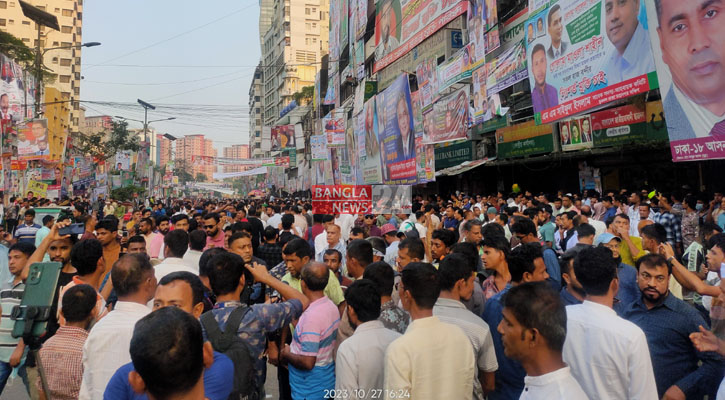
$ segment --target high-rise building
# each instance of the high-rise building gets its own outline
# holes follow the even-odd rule
[[[256,68],[253,80],[249,90],[249,147],[252,157],[262,157],[264,152],[261,149],[262,113],[263,80],[262,71],[263,69],[260,63]]]
[[[83,0],[25,0],[30,4],[57,17],[60,31],[41,26],[41,38],[38,44],[38,28],[35,22],[24,16],[20,3],[16,0],[1,0],[0,5],[0,30],[9,33],[23,41],[28,47],[35,48],[39,45],[41,50],[49,48],[79,46],[82,42],[82,30]],[[81,47],[76,48],[51,50],[45,53],[43,63],[51,72],[55,78],[52,82],[45,85],[57,89],[62,100],[80,100],[81,66]],[[80,108],[79,103],[74,102],[70,108],[70,132],[79,132],[79,124]]]
[[[240,144],[236,145],[233,145],[229,147],[225,147],[223,150],[223,158],[240,159],[249,159],[249,154],[250,146],[246,144]],[[249,168],[247,166],[239,165],[223,165],[223,172],[227,173],[230,172],[240,172]]]
[[[156,142],[156,158],[155,160],[157,165],[165,168],[172,157],[172,141],[166,137],[162,134],[155,134]]]
[[[200,157],[217,157],[217,152],[213,145],[213,140],[205,138],[204,134],[197,134],[195,135],[188,135],[182,138],[176,139],[176,153],[177,167],[180,165],[191,173],[194,178],[200,173],[205,175],[208,180],[211,180],[216,169],[216,165],[205,162],[209,160]],[[192,156],[195,158],[192,163]]]
[[[286,0],[273,0],[273,13],[270,27],[264,35],[264,42],[262,46],[263,82],[263,124],[270,127],[279,118],[281,110],[292,102],[294,93],[301,91],[303,87],[314,85],[315,75],[319,68],[319,61],[328,51],[329,0],[308,0],[301,2]]]

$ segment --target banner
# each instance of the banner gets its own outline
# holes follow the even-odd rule
[[[361,157],[362,175],[364,184],[378,184],[382,183],[382,168],[385,163],[381,158],[379,138],[379,128],[378,115],[376,109],[376,100],[377,96],[374,96],[365,103],[363,108],[365,137],[364,146],[365,155]]]
[[[486,85],[488,95],[495,94],[510,86],[527,78],[528,74],[526,58],[526,52],[524,48],[523,43],[519,42],[486,65],[487,77]]]
[[[445,62],[437,67],[437,72],[439,84],[438,92],[441,93],[455,83],[456,83],[463,79],[471,76],[471,65],[473,61],[471,58],[472,45],[469,44],[460,49]]]
[[[25,123],[18,126],[17,133],[17,146],[19,159],[26,160],[50,160],[50,153],[48,139],[47,120],[43,119],[37,119]]]
[[[725,75],[722,62],[723,42],[723,9],[720,1],[711,2],[699,0],[683,1],[661,1],[659,11],[654,0],[646,0],[647,12],[650,29],[650,38],[660,86],[673,161],[677,162],[725,158]]]
[[[311,157],[311,161],[323,161],[327,160],[327,139],[326,135],[310,135]]]
[[[592,132],[592,121],[590,115],[583,115],[585,116],[563,120],[559,124],[559,137],[562,151],[571,151],[592,148],[594,144]]]
[[[121,175],[112,175],[111,178],[111,188],[113,189],[117,189],[121,187],[122,183],[121,179]]]
[[[374,74],[414,48],[426,38],[460,15],[467,11],[469,3],[467,0],[452,1],[436,0],[431,0],[427,2],[418,2],[410,0],[379,0],[376,4],[375,39],[375,53]]]
[[[619,100],[657,88],[658,84],[647,28],[644,6],[628,2],[612,2],[597,0],[559,0],[544,10],[530,17],[527,22],[526,42],[533,110],[538,123],[549,123],[614,101]],[[615,8],[609,11],[617,17],[607,17],[605,4]]]
[[[328,44],[330,57],[330,61],[328,65],[328,79],[334,75],[338,72],[338,66],[341,52],[340,39],[340,16],[341,0],[330,0],[329,5],[329,42]],[[332,85],[332,81],[328,80],[328,94],[330,93],[329,89]],[[324,104],[330,104],[326,94]]]
[[[551,153],[553,150],[552,125],[548,124],[544,125],[536,125],[535,121],[531,121],[500,129],[496,131],[497,145],[497,158],[515,158],[538,154]]]
[[[34,108],[35,100],[34,96],[35,90],[35,80],[31,74],[23,70],[21,66],[8,56],[0,52],[0,123],[7,128],[28,118],[32,118],[34,114]]]
[[[469,86],[467,85],[462,88],[442,98],[434,104],[432,109],[423,115],[423,126],[424,130],[423,143],[428,144],[438,143],[467,138],[467,126],[469,107]]]
[[[270,167],[263,166],[265,167],[261,167],[245,171],[238,172],[220,173],[213,173],[213,179],[217,180],[220,179],[233,178],[249,176],[262,175],[267,174]],[[178,177],[175,176],[171,179],[176,178],[178,181]]]
[[[330,73],[328,78],[327,89],[323,102],[324,105],[336,105],[338,97],[339,87],[339,73]],[[334,61],[330,61],[330,66],[334,65],[336,66],[338,62]]]
[[[347,119],[347,112],[343,109],[334,109],[323,118],[323,127],[324,131],[327,136],[327,145],[330,147],[341,146],[345,146],[345,135]]]
[[[275,166],[278,167],[289,168],[290,166],[290,156],[281,156],[279,157],[275,157]]]
[[[416,66],[416,74],[420,96],[421,105],[423,109],[429,108],[438,97],[439,89],[439,84],[437,68],[437,63],[435,58],[432,58],[424,60]]]
[[[435,170],[440,170],[462,164],[464,162],[469,161],[473,161],[473,142],[466,140],[464,141],[460,141],[434,145],[435,163]]]
[[[500,42],[499,30],[498,25],[491,30],[486,33],[485,37],[486,43],[486,47],[485,51],[487,55],[491,53],[500,47],[501,43]]]
[[[417,184],[426,183],[435,180],[435,162],[434,158],[433,145],[423,143],[423,137],[424,133],[423,126],[423,119],[422,108],[420,102],[420,90],[411,93],[411,102],[413,115],[415,138],[415,146],[417,178]]]
[[[280,126],[273,126],[271,129],[271,151],[280,151],[286,149],[295,148],[295,138],[294,125],[282,125]]]
[[[490,114],[488,104],[487,85],[486,87],[487,74],[486,65],[484,65],[473,71],[472,75],[473,93],[472,91],[474,116],[473,114],[474,125],[485,121],[484,114],[489,113],[489,120],[490,118]]]
[[[472,0],[467,13],[468,41],[472,48],[472,54],[475,60],[471,65],[471,69],[477,68],[485,62],[486,46],[486,40],[485,36],[486,28],[486,22],[483,16],[485,15],[484,4],[484,0]]]
[[[375,98],[379,112],[378,119],[380,125],[379,138],[381,153],[381,158],[384,162],[383,173],[383,184],[415,184],[417,179],[415,160],[415,135],[408,77],[404,72],[400,77]]]
[[[44,183],[34,180],[29,180],[26,188],[26,192],[33,192],[34,196],[40,198],[46,198],[47,194],[48,184]]]
[[[130,151],[122,151],[117,153],[116,158],[116,170],[121,171],[129,171],[131,167],[131,156],[132,156]]]

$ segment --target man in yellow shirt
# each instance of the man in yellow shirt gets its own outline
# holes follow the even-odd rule
[[[621,239],[619,251],[622,259],[622,263],[634,266],[636,261],[645,254],[642,245],[642,239],[637,237],[632,237],[629,235],[630,223],[629,217],[625,214],[617,214],[614,218],[613,222],[607,227],[607,231]]]

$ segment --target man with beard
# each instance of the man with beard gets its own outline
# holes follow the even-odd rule
[[[576,254],[567,254],[562,256],[560,261],[561,279],[564,284],[560,292],[560,296],[565,306],[577,304],[582,304],[586,295],[581,283],[577,280],[573,265]]]
[[[150,258],[158,258],[160,250],[160,244],[155,242],[156,237],[159,236],[157,233],[153,232],[153,221],[149,218],[143,218],[139,224],[139,234],[143,236],[145,240],[147,253]]]
[[[623,316],[640,327],[644,331],[650,350],[658,394],[660,398],[671,399],[700,398],[706,395],[713,399],[723,375],[723,361],[717,354],[698,352],[689,339],[689,334],[699,332],[699,326],[707,327],[706,323],[698,311],[669,293],[668,284],[672,268],[670,263],[660,254],[648,254],[638,260],[637,265],[639,275],[638,282],[642,296],[624,311]]]
[[[156,221],[156,235],[154,241],[151,245],[154,249],[157,245],[159,250],[158,259],[164,259],[165,247],[164,239],[167,234],[170,230],[170,221],[169,217],[165,216],[161,216],[153,219]]]
[[[222,229],[222,223],[219,214],[215,213],[210,213],[205,216],[203,223],[203,228],[207,235],[207,244],[205,250],[214,247],[224,248],[225,240],[225,235]]]
[[[594,247],[606,247],[611,251],[617,265],[617,274],[619,281],[619,290],[615,297],[617,301],[614,306],[615,310],[620,311],[640,297],[639,289],[637,285],[637,273],[634,267],[623,262],[620,253],[620,247],[621,239],[607,232],[598,237],[594,243]]]

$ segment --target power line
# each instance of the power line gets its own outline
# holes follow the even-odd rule
[[[140,83],[118,82],[107,82],[87,80],[83,80],[84,83],[91,83],[111,85],[136,86],[148,86],[169,85],[182,84],[198,82],[214,79],[231,75],[239,73],[244,71],[233,71],[235,72],[227,73],[210,77],[193,80],[182,81],[172,82],[148,83]]]

